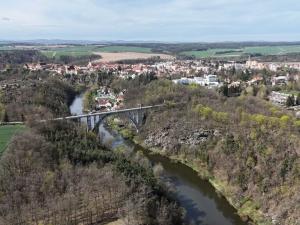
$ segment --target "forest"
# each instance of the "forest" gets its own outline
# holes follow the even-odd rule
[[[15,65],[27,63],[35,63],[42,62],[47,63],[68,64],[87,64],[89,61],[102,58],[98,55],[86,55],[78,56],[62,55],[58,57],[48,57],[41,53],[41,51],[37,50],[0,50],[0,71],[3,67],[5,70],[7,65]]]
[[[15,65],[25,63],[37,62],[42,61],[47,61],[47,58],[40,53],[39,51],[33,50],[1,50],[0,53],[0,66],[6,65],[7,64],[11,64]]]
[[[26,127],[15,135],[2,155],[0,161],[0,225],[23,225],[36,224],[40,225],[97,224],[103,224],[122,218],[126,225],[137,224],[169,225],[183,224],[183,217],[184,213],[165,186],[160,183],[154,174],[152,168],[135,157],[129,158],[123,153],[110,150],[100,144],[98,136],[92,132],[87,132],[85,126],[73,122],[53,121],[41,123],[37,120],[70,114],[68,108],[77,91],[71,86],[61,81],[50,79],[45,82],[39,81],[15,90],[6,89],[1,96],[1,106],[4,110],[3,121],[26,121]]]
[[[41,224],[45,225],[84,224],[99,224],[123,217],[127,225],[134,224],[182,224],[182,211],[174,201],[167,197],[165,191],[157,182],[151,169],[144,167],[134,160],[130,160],[121,154],[116,154],[100,145],[96,135],[92,133],[86,133],[86,129],[73,123],[59,122],[49,122],[32,126],[14,138],[0,160],[0,177],[1,181],[0,188],[1,195],[0,202],[0,224]]]
[[[29,80],[19,87],[15,88],[9,88],[5,90],[0,93],[0,103],[4,111],[2,120],[6,122],[15,121],[24,121],[51,118],[58,116],[68,115],[69,111],[68,106],[76,95],[76,90],[74,90],[72,86],[64,82],[50,78],[43,81],[33,80]]]
[[[157,80],[146,84],[136,85],[128,90],[125,101],[128,106],[140,103],[148,105],[166,102],[167,108],[153,114],[149,114],[144,127],[135,139],[154,151],[180,161],[195,169],[213,184],[237,209],[241,216],[248,216],[258,224],[278,224],[287,225],[300,223],[299,219],[300,151],[300,122],[289,113],[264,100],[251,96],[244,96],[233,98],[228,98],[210,90],[195,86],[174,85],[170,80]]]

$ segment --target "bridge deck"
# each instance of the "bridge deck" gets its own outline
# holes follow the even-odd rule
[[[67,120],[78,119],[93,116],[105,116],[109,115],[118,114],[122,113],[135,111],[148,109],[160,107],[166,106],[163,104],[158,105],[148,106],[140,107],[125,109],[117,110],[113,111],[103,112],[93,113],[78,115],[63,117],[53,119],[55,120]]]
[[[65,117],[61,117],[52,119],[53,120],[72,120],[93,116],[106,116],[116,114],[116,115],[119,114],[128,112],[132,112],[142,110],[161,107],[165,106],[165,104],[162,104],[158,105],[148,106],[132,108],[118,110],[105,112],[92,113],[86,114],[69,116]],[[24,124],[24,122],[18,121],[14,122],[0,122],[0,125],[17,124]],[[40,122],[45,122],[50,120],[40,120]]]

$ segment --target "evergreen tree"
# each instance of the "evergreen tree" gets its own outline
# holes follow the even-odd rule
[[[287,107],[294,106],[295,101],[294,100],[294,95],[290,96],[289,95],[286,101],[286,105]]]
[[[3,117],[3,122],[9,122],[9,120],[7,112],[5,110]]]
[[[300,105],[300,93],[298,93],[296,100],[296,105]]]
[[[229,89],[227,84],[224,84],[220,89],[220,91],[219,92],[224,95],[224,96],[229,97]]]

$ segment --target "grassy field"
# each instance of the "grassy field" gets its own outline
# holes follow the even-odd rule
[[[0,126],[0,157],[4,151],[10,140],[14,135],[15,134],[19,131],[23,130],[24,128],[24,126],[20,125],[7,125],[3,126]]]
[[[40,50],[43,54],[50,58],[54,57],[58,57],[64,55],[76,57],[81,56],[87,56],[91,55],[95,53],[125,53],[129,52],[140,53],[145,53],[149,54],[154,52],[148,47],[120,46],[118,45],[111,45],[105,46],[97,45],[59,46],[28,46],[24,47],[20,46],[11,47],[3,45],[0,45],[0,50],[27,49],[36,49]],[[284,45],[282,46],[267,46],[251,47],[247,47],[232,49],[210,49],[203,51],[184,51],[180,53],[181,55],[194,56],[197,58],[218,57],[238,57],[244,55],[254,54],[269,55],[279,55],[291,53],[300,53],[300,45]]]
[[[179,54],[190,56],[194,56],[197,58],[217,57],[232,56],[239,56],[242,54],[239,49],[208,49],[210,50],[202,51],[186,51]],[[227,51],[231,53],[221,53],[224,52]]]
[[[15,49],[9,46],[0,46],[0,51],[14,50],[12,49]]]
[[[124,46],[104,46],[106,47],[98,46],[88,45],[86,46],[73,46],[60,48],[56,48],[47,50],[42,50],[41,52],[45,55],[50,58],[54,57],[58,57],[63,55],[74,56],[74,57],[79,56],[84,56],[91,55],[96,52],[100,53],[103,52],[107,53],[108,52],[112,52],[110,53],[117,52],[130,52],[147,53],[151,53],[151,49],[149,48],[136,47]]]
[[[58,57],[64,55],[78,57],[76,56],[81,56],[92,55],[94,51],[99,51],[100,47],[98,46],[94,46],[90,45],[88,46],[73,46],[58,48],[52,48],[48,50],[42,50],[41,52],[45,55],[50,58],[54,57]]]
[[[247,47],[239,49],[211,49],[204,51],[190,51],[182,52],[179,54],[190,56],[194,56],[197,58],[218,57],[232,57],[250,54],[272,55],[281,55],[291,53],[300,53],[300,45],[294,45],[292,46],[269,46],[251,47]]]

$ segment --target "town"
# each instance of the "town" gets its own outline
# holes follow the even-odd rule
[[[170,0],[162,1],[130,0],[1,0],[0,12],[0,225],[300,225],[300,0],[275,1],[209,0]]]
[[[148,63],[134,62],[129,64],[112,62],[108,63],[101,63],[89,62],[86,66],[75,65],[71,65],[39,63],[27,63],[23,65],[23,69],[32,72],[46,71],[52,76],[62,80],[83,83],[92,83],[101,78],[101,74],[108,74],[113,77],[126,80],[134,79],[141,76],[149,74],[158,78],[163,78],[172,80],[175,84],[190,85],[198,85],[219,91],[226,86],[226,95],[233,97],[248,93],[255,95],[260,87],[267,87],[262,97],[279,106],[294,110],[296,115],[299,116],[300,106],[300,97],[299,86],[295,85],[300,82],[300,62],[261,62],[250,58],[246,61],[204,60],[160,60],[154,63]],[[115,93],[108,87],[105,86],[95,91],[93,110],[113,110],[122,107],[124,90],[120,93]],[[21,86],[15,83],[0,82],[2,89]]]

